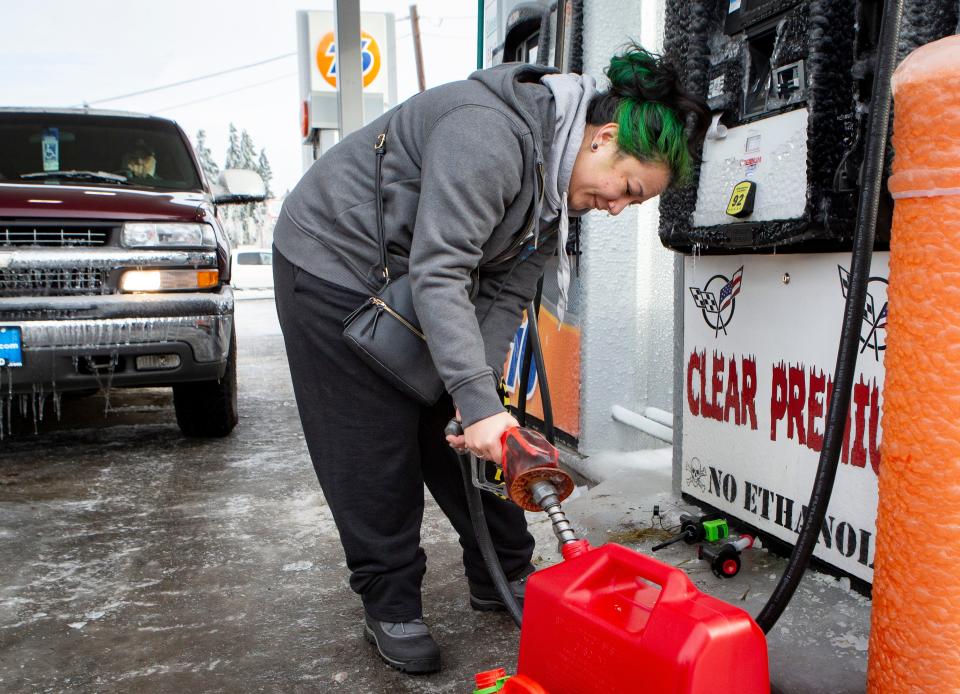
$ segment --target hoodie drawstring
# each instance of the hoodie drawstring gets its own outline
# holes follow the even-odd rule
[[[570,261],[566,249],[569,233],[568,196],[568,192],[564,191],[561,197],[561,206],[558,230],[558,261],[557,276],[559,295],[557,305],[558,331],[562,325],[568,301],[568,292],[570,280]]]

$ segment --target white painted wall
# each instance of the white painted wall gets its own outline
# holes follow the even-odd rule
[[[638,208],[628,209],[615,218],[595,212],[584,219],[583,254],[581,261],[582,312],[581,421],[580,452],[588,455],[603,451],[662,447],[666,444],[612,420],[610,412],[615,403],[641,413],[647,405],[673,410],[673,298],[674,254],[662,246],[657,235],[657,198]],[[663,41],[663,0],[635,0],[626,4],[612,0],[595,0],[584,4],[584,71],[596,77],[601,88],[607,86],[603,72],[611,55],[629,39],[635,39],[650,50],[659,51]]]

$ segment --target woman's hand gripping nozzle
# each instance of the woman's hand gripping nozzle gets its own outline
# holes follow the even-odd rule
[[[503,472],[505,483],[503,488],[495,487],[485,480],[482,461],[471,455],[471,480],[476,488],[506,495],[512,501],[527,511],[543,511],[550,517],[554,533],[562,545],[575,542],[577,538],[574,530],[561,507],[561,502],[571,494],[574,488],[574,483],[570,475],[559,467],[559,451],[537,431],[519,427],[512,427],[504,432],[501,441],[502,457],[498,464]],[[459,421],[452,419],[443,432],[448,437],[462,436],[463,430]],[[456,449],[460,455],[466,455],[466,450]]]

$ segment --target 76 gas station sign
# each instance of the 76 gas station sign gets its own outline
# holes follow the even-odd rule
[[[336,91],[337,84],[336,45],[334,13],[329,11],[302,11],[297,14],[301,37],[300,57],[301,65],[301,91],[316,92]],[[383,95],[384,101],[392,105],[397,102],[396,91],[395,40],[394,16],[390,13],[361,13],[361,42],[363,85],[365,93]]]

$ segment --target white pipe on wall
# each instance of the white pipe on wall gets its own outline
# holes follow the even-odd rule
[[[654,407],[648,407],[643,410],[642,416],[646,417],[662,424],[672,429],[673,425],[673,413]]]
[[[613,405],[611,409],[612,418],[617,421],[632,427],[655,438],[671,444],[673,443],[673,432],[672,428],[650,418],[637,413],[618,405]]]

